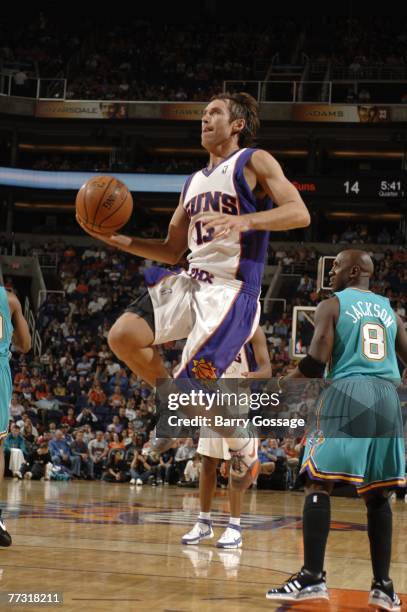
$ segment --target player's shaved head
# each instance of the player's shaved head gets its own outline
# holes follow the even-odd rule
[[[344,260],[349,267],[355,266],[359,267],[361,272],[365,275],[372,276],[374,269],[374,265],[372,260],[369,254],[362,250],[353,249],[349,249],[341,252],[337,256]]]
[[[368,289],[369,285],[369,280],[374,271],[374,264],[369,254],[362,250],[350,249],[340,252],[336,257],[330,273],[330,277],[332,282],[332,287],[334,291],[340,291],[351,286],[363,289]]]

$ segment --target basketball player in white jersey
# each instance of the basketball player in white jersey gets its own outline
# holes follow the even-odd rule
[[[157,380],[170,377],[155,346],[171,340],[187,338],[176,378],[220,378],[255,331],[259,318],[259,295],[270,230],[281,231],[308,226],[311,219],[298,191],[284,175],[278,162],[266,151],[247,147],[255,136],[259,123],[257,102],[247,93],[222,93],[212,98],[203,111],[201,144],[209,153],[209,165],[187,178],[179,203],[170,222],[167,237],[161,241],[130,237],[118,234],[108,237],[98,234],[91,235],[136,256],[175,265],[189,248],[189,270],[177,272],[156,268],[149,269],[146,275],[148,291],[118,319],[110,330],[108,340],[111,350],[134,372],[154,387]],[[222,430],[232,452],[231,482],[238,486],[248,486],[258,472],[257,441],[234,428]]]
[[[204,539],[210,539],[214,536],[211,518],[211,507],[216,487],[218,461],[229,461],[231,457],[228,446],[225,439],[202,427],[197,451],[202,457],[201,469],[199,482],[200,512],[197,521],[194,526],[182,539],[182,544],[197,544]],[[267,379],[271,377],[272,373],[266,337],[262,329],[258,327],[250,342],[244,346],[234,361],[224,373],[224,377],[235,378]],[[229,487],[230,519],[227,527],[215,545],[219,548],[230,549],[241,548],[242,542],[240,520],[243,492]]]

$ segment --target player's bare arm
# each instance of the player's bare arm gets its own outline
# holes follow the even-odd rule
[[[14,293],[8,292],[8,299],[11,318],[14,330],[13,333],[13,343],[16,349],[21,352],[26,353],[31,349],[31,336],[27,322],[23,315],[20,302]]]
[[[397,320],[397,324],[396,347],[396,352],[399,358],[406,367],[407,365],[407,332],[405,328],[402,320],[400,316],[396,314]]]
[[[250,342],[251,342],[253,348],[255,359],[258,367],[257,371],[241,373],[243,377],[252,378],[264,379],[272,377],[272,371],[269,352],[268,351],[266,336],[260,326],[256,330]]]
[[[111,246],[115,247],[139,257],[173,265],[180,260],[187,249],[187,241],[189,220],[182,205],[181,199],[179,204],[175,210],[169,225],[167,236],[164,240],[149,239],[132,237],[121,234],[115,234],[108,236],[89,231],[89,228],[83,224],[77,219],[80,224],[87,233]]]
[[[339,303],[336,297],[325,300],[320,303],[316,310],[314,319],[315,327],[313,336],[308,354],[295,369],[295,370],[283,378],[300,378],[304,377],[317,378],[322,376],[326,364],[329,360],[333,350],[335,334],[335,327],[339,312]]]
[[[245,177],[252,191],[258,191],[270,197],[277,206],[271,210],[253,213],[239,216],[222,215],[204,224],[209,228],[215,228],[215,236],[227,231],[237,230],[242,232],[250,230],[281,231],[304,227],[310,225],[310,215],[298,191],[285,176],[278,161],[265,150],[259,150],[254,152],[244,171]]]

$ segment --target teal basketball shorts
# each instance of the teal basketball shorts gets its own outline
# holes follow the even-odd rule
[[[300,475],[304,478],[306,474],[313,480],[324,482],[332,482],[355,485],[359,494],[375,489],[405,485],[405,454],[402,416],[399,398],[395,385],[390,381],[376,377],[356,376],[334,381],[321,395],[318,401],[316,428],[308,435]]]

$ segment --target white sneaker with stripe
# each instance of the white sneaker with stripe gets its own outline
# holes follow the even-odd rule
[[[182,544],[198,544],[200,541],[213,538],[214,534],[212,527],[212,521],[204,519],[199,519],[194,526],[188,533],[183,536],[181,540]]]
[[[313,574],[304,568],[289,578],[281,587],[270,589],[266,594],[266,598],[272,600],[282,602],[287,602],[311,600],[329,600],[329,593],[326,584],[325,571],[318,576]]]

